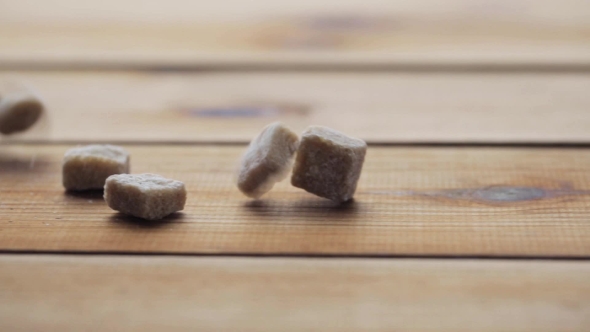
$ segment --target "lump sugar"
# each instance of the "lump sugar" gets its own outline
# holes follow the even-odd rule
[[[110,145],[89,145],[71,149],[66,152],[63,161],[62,174],[64,187],[68,190],[80,190],[101,189],[105,186],[105,181],[110,175],[125,173],[129,173],[129,153],[121,147]]]
[[[311,126],[303,133],[294,166],[291,181],[292,185],[324,198],[330,199],[336,202],[344,202],[350,200],[354,195],[361,172],[365,157],[367,146],[363,140],[352,138],[332,129],[320,126]]]
[[[168,215],[183,209],[186,201],[186,189],[182,182],[165,178],[155,174],[121,174],[108,177],[104,189],[104,198],[108,205],[113,209],[129,215],[149,220],[158,220],[163,218]]]
[[[247,196],[254,198],[259,198],[273,187],[275,183],[284,179],[288,174],[292,167],[293,161],[293,157],[297,149],[299,142],[298,136],[293,132],[280,123],[272,123],[264,128],[262,131],[250,144],[242,159],[238,177],[238,188]]]
[[[44,108],[42,102],[37,98],[31,94],[23,93],[18,93],[5,96],[0,100],[0,133],[7,135],[24,131],[33,126],[40,118]]]

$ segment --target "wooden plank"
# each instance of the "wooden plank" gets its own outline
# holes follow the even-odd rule
[[[58,72],[9,72],[0,72],[0,82],[17,82],[31,87],[45,98],[51,116],[47,125],[20,138],[25,139],[60,141],[247,142],[258,133],[263,126],[273,121],[282,121],[299,131],[312,124],[322,124],[373,142],[590,142],[590,93],[590,75],[576,74],[483,74],[371,73],[216,73]]]
[[[116,214],[105,205],[101,193],[72,195],[64,193],[61,183],[61,159],[68,146],[3,145],[0,178],[0,250],[189,253],[329,255],[402,255],[533,256],[588,257],[590,253],[590,149],[498,148],[414,148],[370,147],[354,204],[339,207],[289,185],[288,180],[281,183],[260,202],[252,202],[242,195],[234,185],[234,171],[244,146],[128,146],[132,156],[132,171],[138,173],[151,172],[184,181],[189,194],[185,211],[160,223],[144,223]]]
[[[360,331],[517,331],[588,331],[590,327],[590,263],[584,262],[417,260],[291,259],[235,258],[64,256],[19,256],[3,255],[0,259],[0,326],[1,330],[88,331],[176,331],[180,330],[219,331]]]
[[[590,62],[590,3],[582,0],[544,1],[524,0],[455,0],[442,2],[434,0],[407,1],[397,0],[299,1],[288,4],[264,0],[247,1],[233,0],[209,2],[178,0],[147,4],[139,0],[83,2],[72,0],[20,0],[4,4],[0,17],[1,65],[28,64],[156,66],[281,65],[290,64],[343,64],[347,65],[384,64],[410,65],[414,64],[467,65],[495,64],[580,65],[588,66]]]

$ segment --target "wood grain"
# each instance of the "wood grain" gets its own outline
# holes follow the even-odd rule
[[[590,76],[582,74],[513,74],[341,73],[232,73],[35,72],[0,71],[0,82],[28,85],[44,98],[50,113],[45,125],[18,138],[49,141],[208,142],[247,142],[271,121],[282,121],[299,132],[312,123],[326,125],[372,142],[590,142],[589,92]]]
[[[280,184],[261,201],[253,202],[241,195],[234,185],[234,169],[245,146],[130,146],[133,173],[151,172],[186,182],[188,192],[187,206],[183,212],[160,223],[146,223],[117,214],[105,205],[101,193],[66,194],[61,185],[61,159],[68,146],[24,145],[3,145],[1,150],[0,189],[1,214],[0,221],[0,250],[189,253],[324,255],[396,255],[527,256],[588,257],[590,253],[590,149],[498,148],[416,148],[370,147],[354,204],[339,207],[290,186],[287,181]]]
[[[56,331],[177,331],[182,330],[201,331],[359,331],[495,331],[588,331],[590,327],[590,264],[585,262],[501,261],[304,259],[139,257],[75,256],[18,256],[2,255],[0,261],[0,329],[8,331],[33,330]]]
[[[590,6],[587,1],[571,0],[556,1],[510,0],[455,0],[442,2],[433,0],[409,1],[396,0],[300,1],[279,4],[268,0],[199,2],[180,0],[146,4],[139,0],[114,1],[29,0],[7,2],[0,13],[0,40],[2,44],[0,62],[3,66],[14,64],[76,65],[175,66],[273,65],[304,64],[334,65],[393,64],[401,65],[424,64],[457,65],[505,64],[514,65],[590,65]]]

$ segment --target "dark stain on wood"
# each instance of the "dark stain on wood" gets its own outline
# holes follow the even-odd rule
[[[334,32],[344,32],[369,33],[389,31],[397,27],[397,20],[392,17],[359,15],[360,14],[351,13],[347,15],[336,15],[332,14],[324,15],[318,15],[304,18],[297,21],[297,25],[305,29],[321,32],[331,31]]]
[[[307,116],[311,109],[309,105],[289,103],[237,103],[233,104],[204,107],[186,107],[180,108],[180,113],[188,117],[209,118],[218,118],[227,119],[236,118],[240,119],[247,118],[268,118],[291,117],[298,117]]]
[[[542,188],[528,187],[496,186],[472,189],[462,189],[443,191],[436,194],[445,196],[450,198],[471,199],[479,201],[499,203],[506,202],[517,202],[543,199],[551,196],[551,192]]]
[[[345,50],[356,44],[366,42],[366,38],[370,38],[393,33],[400,29],[401,19],[396,17],[364,15],[356,13],[346,14],[324,14],[289,18],[278,21],[269,21],[255,38],[253,43],[268,49],[291,50],[295,51],[306,50]]]
[[[479,188],[453,189],[448,189],[424,191],[415,191],[411,190],[403,191],[377,191],[367,192],[367,194],[382,195],[390,195],[403,197],[406,196],[415,196],[437,198],[444,198],[462,201],[469,201],[487,204],[505,204],[543,200],[552,199],[560,197],[586,195],[590,194],[590,190],[577,190],[568,185],[553,189],[539,187],[519,186],[496,185]]]

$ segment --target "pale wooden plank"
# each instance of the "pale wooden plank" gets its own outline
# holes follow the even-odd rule
[[[67,256],[3,255],[0,260],[0,329],[10,331],[42,330],[47,331],[178,331],[182,330],[199,331],[360,331],[495,331],[589,331],[590,324],[590,264],[586,262],[413,260],[295,259],[233,258]]]
[[[50,72],[9,72],[0,72],[0,81],[8,85],[12,82],[28,85],[45,98],[51,116],[48,124],[18,139],[61,141],[247,142],[259,132],[262,127],[273,121],[282,121],[300,132],[310,124],[326,125],[372,142],[590,142],[590,93],[590,76],[578,74],[503,74],[317,73],[218,73]]]
[[[590,3],[582,0],[544,1],[524,0],[480,1],[460,0],[446,1],[358,0],[338,1],[334,0],[279,2],[264,0],[247,1],[233,0],[209,2],[178,0],[147,4],[139,0],[116,1],[28,0],[7,2],[0,13],[1,64],[60,64],[148,66],[197,66],[251,64],[262,65],[301,64],[423,64],[460,65],[503,64],[588,65],[590,57]]]
[[[561,256],[590,256],[590,149],[467,148],[370,148],[354,204],[337,208],[329,202],[292,187],[287,181],[280,184],[260,202],[253,203],[241,194],[234,185],[234,169],[245,146],[128,146],[132,156],[132,171],[136,173],[152,172],[186,182],[188,199],[185,212],[160,223],[145,224],[116,214],[105,205],[101,194],[68,195],[61,186],[61,159],[68,146],[4,145],[1,152],[0,195],[0,250],[24,250],[120,252],[359,255]]]

